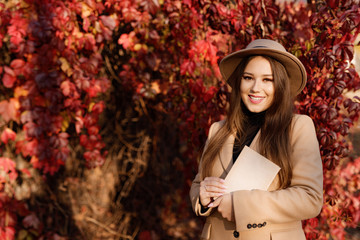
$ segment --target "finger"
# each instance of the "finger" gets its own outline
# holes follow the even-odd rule
[[[218,197],[218,198],[208,205],[208,207],[213,208],[218,207],[220,204],[223,198],[222,197]]]
[[[226,193],[221,193],[211,192],[207,192],[207,197],[210,198],[214,198],[214,199],[224,195]]]
[[[225,184],[223,179],[219,178],[207,178],[199,184],[201,185],[199,186],[204,186],[207,191],[220,192],[225,192],[227,188]]]
[[[220,186],[225,186],[225,180],[221,178],[215,177],[206,177],[204,180],[204,181],[206,184],[207,185],[212,185],[222,187]]]
[[[208,187],[204,188],[205,191],[209,193],[219,194],[223,194],[227,193],[227,190],[225,189],[220,188],[212,186],[206,186]]]
[[[216,198],[225,194],[225,192],[217,191],[219,192],[215,191],[206,191],[206,189],[204,188],[202,189],[200,189],[200,196],[204,198]]]
[[[207,177],[203,180],[208,181],[206,180],[216,181],[225,182],[224,179],[217,177]]]

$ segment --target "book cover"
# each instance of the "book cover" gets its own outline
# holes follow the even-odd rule
[[[276,176],[280,169],[281,168],[257,152],[253,150],[247,146],[245,146],[232,167],[225,179],[225,183],[228,188],[228,191],[231,192],[239,190],[253,190],[251,189],[267,190]]]

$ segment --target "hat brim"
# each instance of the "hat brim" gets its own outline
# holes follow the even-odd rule
[[[228,55],[222,59],[219,65],[220,71],[223,77],[228,83],[233,88],[233,83],[229,82],[229,78],[241,61],[243,59],[249,56],[256,55],[264,55],[273,58],[283,64],[288,74],[289,79],[290,83],[291,94],[294,96],[298,95],[302,91],[306,84],[307,76],[306,71],[303,65],[299,59],[290,53],[273,49],[258,47],[260,48],[245,49],[232,53]]]

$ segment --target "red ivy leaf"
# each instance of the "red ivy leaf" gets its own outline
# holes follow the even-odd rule
[[[17,177],[17,173],[15,167],[16,164],[15,163],[12,159],[4,157],[0,157],[0,169],[1,169],[6,173],[9,175],[10,180],[14,181]]]
[[[10,66],[11,68],[16,69],[21,68],[25,66],[25,61],[21,59],[15,59],[11,62]]]
[[[34,156],[36,154],[38,145],[38,141],[35,139],[29,142],[17,142],[20,144],[17,144],[17,149],[20,149],[22,153],[22,155],[26,157],[27,156]]]
[[[5,144],[7,144],[9,140],[10,140],[14,141],[16,137],[16,133],[10,129],[8,128],[4,128],[6,129],[2,132],[1,137],[1,141]]]
[[[22,222],[24,227],[28,228],[31,227],[35,229],[39,229],[39,227],[41,224],[40,220],[37,217],[34,213],[31,213],[31,214],[25,217]]]
[[[181,75],[185,75],[187,73],[190,75],[192,75],[195,70],[196,65],[195,64],[194,62],[188,59],[187,59],[181,64],[180,69],[180,73]]]
[[[73,83],[69,82],[71,81],[66,80],[62,82],[60,86],[61,89],[64,96],[69,96],[71,92]]]
[[[151,234],[150,231],[142,231],[139,235],[139,240],[152,240]]]
[[[15,239],[15,228],[11,226],[5,226],[4,228],[0,228],[0,239],[9,240]],[[9,219],[8,218],[8,212],[6,212],[6,214],[5,218]]]
[[[213,87],[210,87],[208,91],[207,90],[203,98],[204,100],[204,102],[208,102],[209,101],[213,98],[215,93],[216,93],[217,90],[216,87],[212,86]]]
[[[100,16],[100,19],[102,23],[103,23],[105,27],[109,28],[111,31],[115,29],[116,25],[116,22],[114,18],[110,16],[108,16],[102,15],[104,16]]]
[[[105,107],[104,103],[105,102],[101,101],[97,103],[96,103],[92,106],[91,111],[92,112],[96,114],[98,114],[102,113]]]
[[[21,172],[25,174],[29,177],[31,177],[32,176],[29,170],[30,169],[24,168],[20,170]]]
[[[123,46],[124,49],[128,49],[132,47],[133,45],[134,47],[134,42],[133,38],[135,37],[135,33],[134,32],[130,32],[132,33],[126,34],[127,33],[122,34],[118,40],[118,44]]]
[[[4,71],[5,73],[2,79],[2,81],[5,87],[10,88],[12,88],[16,80],[16,75],[14,71],[14,70],[7,66],[4,66]]]
[[[16,80],[16,77],[12,77],[12,76],[6,73],[5,73],[2,79],[3,85],[8,88],[12,88],[13,87]]]
[[[194,83],[190,82],[191,90],[192,94],[197,97],[200,97],[204,91],[205,89],[203,83],[203,81],[199,79]]]

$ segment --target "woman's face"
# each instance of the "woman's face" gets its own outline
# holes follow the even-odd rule
[[[257,56],[251,59],[245,68],[243,76],[240,83],[240,92],[242,100],[245,105],[249,111],[256,113],[264,111],[268,109],[271,105],[273,101],[275,89],[273,75],[270,63],[268,60],[261,56]]]

